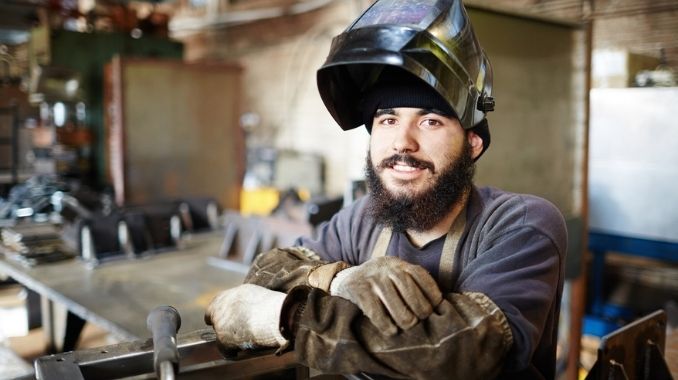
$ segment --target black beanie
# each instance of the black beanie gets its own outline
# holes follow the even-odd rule
[[[364,93],[361,103],[362,118],[369,133],[371,132],[374,116],[377,110],[402,107],[408,107],[434,110],[441,115],[458,119],[458,115],[447,101],[437,92],[426,83],[406,72],[396,69],[386,68],[374,85]],[[490,144],[490,134],[487,119],[483,120],[469,130],[480,136],[483,141],[483,149],[477,159],[486,151]]]
[[[457,118],[457,114],[445,99],[428,85],[420,80],[403,75],[398,78],[390,78],[386,80],[382,80],[377,83],[364,94],[361,106],[362,116],[366,127],[370,133],[374,115],[378,109],[385,109],[403,107],[417,108],[434,110],[438,113],[444,116]]]

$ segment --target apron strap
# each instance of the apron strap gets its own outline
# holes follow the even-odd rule
[[[439,269],[439,283],[444,285],[443,293],[449,293],[451,290],[455,254],[460,240],[465,228],[466,220],[466,208],[464,207],[457,217],[450,230],[447,234],[444,242],[440,258]],[[392,229],[385,226],[380,233],[371,254],[371,258],[373,258],[385,256],[392,236]]]
[[[456,251],[465,228],[466,220],[466,208],[464,207],[457,217],[451,229],[448,233],[445,240],[440,258],[439,269],[439,278],[440,282],[443,286],[443,293],[449,293],[452,289],[452,277],[454,266],[454,262]]]
[[[382,230],[372,251],[371,258],[381,257],[385,256],[392,236],[392,229],[385,226]]]

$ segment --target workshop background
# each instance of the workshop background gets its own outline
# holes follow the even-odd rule
[[[314,71],[322,65],[334,38],[372,2],[368,0],[7,0],[0,3],[0,225],[2,232],[0,271],[0,378],[34,378],[33,361],[50,353],[91,348],[145,338],[145,313],[164,298],[197,313],[217,290],[210,277],[229,276],[235,285],[257,251],[291,242],[296,234],[312,234],[317,226],[364,192],[363,171],[369,136],[363,128],[342,132],[324,107],[317,92]],[[674,190],[678,182],[678,122],[674,116],[678,97],[678,0],[466,0],[478,38],[494,65],[497,111],[489,115],[493,144],[478,165],[477,183],[543,196],[556,204],[566,217],[570,236],[560,332],[558,367],[561,379],[584,378],[595,363],[602,337],[656,310],[666,312],[664,359],[675,379],[678,375],[678,202]],[[201,284],[162,294],[143,279],[156,263],[163,259],[172,282],[205,270]],[[180,255],[207,241],[190,265]],[[200,328],[187,317],[182,331]],[[109,310],[108,296],[120,311]],[[126,275],[114,272],[128,264]],[[76,335],[67,327],[75,319]]]

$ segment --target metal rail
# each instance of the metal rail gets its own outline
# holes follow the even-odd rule
[[[177,344],[180,360],[178,379],[220,379],[227,378],[231,379],[250,378],[261,376],[283,376],[287,378],[308,379],[309,374],[308,369],[297,364],[294,352],[288,352],[278,356],[271,350],[252,352],[242,352],[233,358],[224,358],[220,352],[213,329],[203,329],[179,335]],[[41,357],[34,361],[36,380],[76,380],[95,379],[100,380],[129,378],[138,379],[155,378],[153,340],[149,339],[141,340]]]

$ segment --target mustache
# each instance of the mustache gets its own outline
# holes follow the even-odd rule
[[[398,163],[404,163],[409,166],[420,169],[428,169],[434,172],[434,165],[432,162],[420,160],[413,157],[409,155],[399,154],[395,154],[381,161],[377,168],[381,170],[392,167]]]

